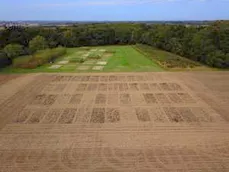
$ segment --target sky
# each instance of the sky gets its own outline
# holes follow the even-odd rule
[[[0,20],[54,20],[59,21],[63,20],[76,21],[126,21],[165,20],[210,20],[229,19],[229,0],[0,0]]]

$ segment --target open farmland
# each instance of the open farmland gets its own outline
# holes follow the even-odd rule
[[[67,73],[63,74],[33,74],[23,75],[10,80],[3,78],[0,87],[0,171],[37,172],[95,171],[99,172],[118,171],[122,172],[145,171],[175,172],[179,171],[190,172],[210,171],[219,172],[229,171],[229,111],[228,107],[229,99],[229,72],[186,72],[174,73],[162,72],[160,73],[100,73],[94,74],[90,73],[80,74]]]

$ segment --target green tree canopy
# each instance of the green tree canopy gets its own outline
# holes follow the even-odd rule
[[[29,48],[32,53],[37,52],[35,51],[42,50],[48,48],[47,43],[44,37],[43,37],[39,35],[35,37],[29,42]]]
[[[23,46],[18,44],[8,44],[8,46],[7,44],[3,50],[6,55],[10,58],[12,59],[23,54],[24,50],[23,51]]]

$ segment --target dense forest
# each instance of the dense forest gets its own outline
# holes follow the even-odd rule
[[[164,50],[183,56],[192,60],[200,62],[209,66],[220,68],[229,68],[229,21],[219,21],[207,26],[192,26],[178,25],[156,24],[130,23],[114,23],[92,24],[83,24],[66,27],[10,27],[0,30],[0,67],[2,67],[10,64],[13,58],[23,55],[32,54],[37,51],[48,48],[54,48],[59,46],[68,47],[90,46],[105,45],[113,45],[117,44],[121,45],[141,43],[149,45]]]

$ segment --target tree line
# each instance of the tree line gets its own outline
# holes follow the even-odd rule
[[[156,24],[132,23],[112,23],[90,24],[82,24],[65,27],[9,27],[0,31],[0,66],[8,60],[9,64],[12,59],[22,55],[32,54],[38,50],[49,48],[54,48],[59,46],[68,47],[90,46],[105,45],[116,45],[137,44],[135,43],[145,44],[164,50],[183,56],[192,60],[197,61],[210,66],[220,68],[229,68],[229,21],[217,21],[208,26],[192,26],[178,25]]]

